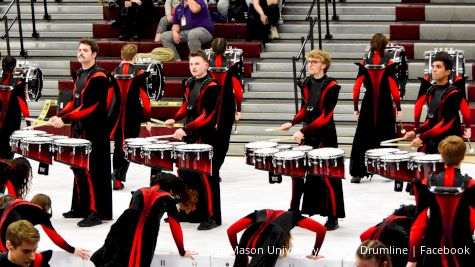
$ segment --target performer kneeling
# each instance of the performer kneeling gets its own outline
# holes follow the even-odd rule
[[[313,146],[314,148],[329,147],[338,147],[336,131],[333,115],[341,86],[338,85],[336,80],[326,75],[331,63],[330,55],[326,51],[320,50],[312,50],[308,55],[307,66],[310,76],[304,80],[302,87],[302,101],[301,108],[292,121],[282,125],[281,129],[285,131],[289,130],[292,126],[303,121],[305,126],[293,135],[294,140],[301,144]],[[318,214],[329,217],[325,226],[329,231],[338,228],[338,218],[344,218],[345,216],[342,183],[341,179],[331,178],[324,176],[310,176],[309,174],[305,180],[300,177],[297,178],[293,177],[292,196],[290,207],[291,210],[300,210],[300,200],[303,193],[302,213],[311,215]]]
[[[416,266],[444,267],[453,266],[472,266],[475,261],[475,245],[472,237],[473,231],[471,221],[475,207],[475,181],[466,175],[461,175],[460,165],[466,151],[466,146],[462,138],[455,136],[450,136],[439,142],[438,149],[445,164],[445,171],[431,176],[427,181],[426,194],[428,206],[418,215],[411,229],[408,267],[416,265],[416,261],[420,264]]]
[[[307,258],[315,260],[321,258],[318,254],[325,237],[326,229],[319,223],[309,218],[304,217],[297,211],[289,211],[265,209],[263,210],[257,210],[238,221],[227,229],[228,237],[236,255],[234,267],[255,266],[262,266],[271,267],[275,265],[279,255],[287,255],[290,250],[291,230],[296,226],[307,229],[316,233],[316,239],[313,250]],[[246,228],[238,244],[237,238],[237,234]],[[253,257],[249,264],[248,256]]]
[[[170,226],[174,240],[181,256],[192,258],[193,253],[184,250],[182,229],[177,219],[177,211],[175,198],[179,200],[182,208],[188,212],[191,211],[196,203],[196,199],[189,199],[182,180],[172,174],[164,172],[160,172],[152,178],[151,187],[146,188],[142,188],[136,191],[131,199],[130,208],[125,211],[112,226],[106,238],[104,245],[92,255],[91,260],[98,266],[150,266],[155,251],[156,243],[160,225],[160,221],[165,212],[168,214],[168,222]]]

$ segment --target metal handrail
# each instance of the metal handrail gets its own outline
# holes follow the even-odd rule
[[[7,53],[10,57],[11,53],[10,46],[10,39],[9,32],[14,23],[16,22],[18,23],[20,39],[20,44],[21,48],[20,52],[20,56],[27,57],[27,53],[25,49],[24,50],[23,40],[23,36],[22,25],[20,7],[20,1],[18,0],[11,0],[11,1],[8,7],[0,19],[0,21],[4,20],[5,32],[1,37],[2,39],[6,39],[7,47]],[[17,10],[17,14],[15,18],[13,20],[9,26],[8,23],[8,17],[7,15],[14,3],[16,3]]]

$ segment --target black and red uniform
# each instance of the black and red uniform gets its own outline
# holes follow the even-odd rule
[[[98,68],[95,65],[87,70],[81,69],[78,71],[73,91],[72,98],[58,115],[66,123],[71,121],[71,137],[86,139],[92,142],[92,150],[89,158],[90,170],[71,167],[74,174],[74,185],[71,210],[77,215],[85,217],[91,212],[96,214],[102,219],[112,219],[112,196],[110,162],[110,130],[108,122],[108,95],[110,90],[110,82],[108,76],[103,69]]]
[[[227,232],[230,243],[235,253],[236,257],[233,267],[258,266],[263,266],[270,267],[275,266],[277,260],[280,254],[278,250],[283,248],[285,241],[290,234],[290,231],[296,226],[304,228],[316,233],[316,238],[313,250],[308,254],[318,255],[326,233],[325,227],[312,219],[304,217],[297,211],[289,211],[265,209],[266,210],[257,210],[238,221],[228,228]],[[238,244],[237,234],[245,229]],[[256,251],[255,255],[244,253],[247,251]],[[253,257],[249,264],[248,256]]]
[[[111,133],[111,137],[114,141],[113,175],[116,180],[125,181],[129,163],[125,158],[124,149],[124,140],[128,138],[134,138],[139,136],[142,121],[150,121],[151,117],[151,109],[150,100],[147,94],[145,85],[146,73],[134,65],[129,63],[122,63],[113,71],[112,75],[119,74],[123,75],[128,74],[134,77],[130,79],[116,79],[117,91],[120,92],[120,107],[117,121],[114,126]],[[111,102],[110,97],[108,102]]]
[[[210,67],[222,68],[229,65],[227,71],[216,71],[210,70],[211,75],[222,87],[218,105],[217,126],[216,132],[218,144],[213,152],[215,160],[213,162],[217,164],[216,169],[219,170],[223,163],[229,148],[229,142],[236,112],[241,112],[241,106],[243,95],[243,90],[240,75],[240,68],[242,68],[242,63],[240,62],[233,64],[223,55],[216,55],[210,62]],[[219,176],[219,172],[215,175]]]
[[[52,256],[52,252],[51,250],[47,250],[40,253],[35,253],[35,257],[34,262],[30,263],[29,267],[50,267],[49,262]],[[15,264],[8,260],[8,253],[0,253],[0,266],[5,267],[22,267],[22,266]]]
[[[18,198],[17,190],[14,184],[15,174],[15,167],[13,163],[9,160],[4,159],[0,159],[0,191],[4,191],[4,189],[7,189],[9,195],[11,195],[16,198]]]
[[[9,142],[11,134],[20,128],[21,120],[21,113],[25,117],[30,117],[28,106],[26,102],[26,92],[25,88],[26,84],[24,78],[14,77],[12,73],[4,71],[2,77],[0,77],[0,85],[5,86],[0,89],[0,158],[11,159],[13,158],[13,154]],[[13,87],[13,90],[5,89],[8,87]]]
[[[418,266],[443,267],[456,267],[472,266],[475,261],[475,245],[472,238],[473,230],[473,226],[471,221],[475,207],[475,181],[467,176],[462,175],[459,169],[451,167],[447,167],[444,171],[432,176],[429,180],[429,187],[425,189],[432,191],[428,193],[428,206],[417,217],[411,229],[409,252],[409,261],[412,262],[418,261]],[[459,188],[463,191],[454,193],[453,188]],[[452,193],[445,193],[450,190]]]
[[[381,141],[392,139],[396,137],[396,128],[395,113],[392,101],[394,101],[397,111],[401,111],[399,89],[396,81],[394,77],[395,70],[397,66],[386,55],[381,56],[378,52],[374,52],[372,57],[355,64],[359,66],[359,71],[354,86],[353,91],[354,111],[359,111],[358,105],[361,86],[364,83],[366,90],[361,106],[356,131],[353,141],[350,162],[350,175],[354,177],[364,177],[370,175],[367,171],[365,164],[365,154],[367,150],[379,147]],[[378,65],[381,67],[376,69],[366,67],[367,64]]]
[[[334,78],[325,76],[317,80],[313,77],[309,77],[304,80],[302,88],[302,103],[299,111],[291,122],[294,125],[301,122],[304,122],[304,127],[300,130],[304,135],[303,145],[308,145],[315,148],[332,147],[338,147],[337,137],[335,123],[333,117],[335,107],[337,103],[339,92],[341,87]],[[302,213],[312,215],[317,214],[339,218],[345,217],[342,183],[341,179],[322,176],[313,176],[308,175],[305,180],[298,177],[292,177],[292,199],[290,205],[290,209],[295,210],[300,210],[300,200],[303,193]]]
[[[7,252],[6,245],[6,232],[9,225],[14,222],[21,220],[26,220],[35,225],[41,225],[42,228],[48,236],[57,246],[70,253],[74,253],[75,248],[68,244],[56,231],[53,227],[50,220],[50,215],[44,211],[41,207],[33,203],[26,201],[17,199],[12,201],[0,208],[0,252]]]
[[[402,267],[406,266],[408,259],[408,255],[407,250],[409,246],[409,242],[410,230],[415,219],[416,208],[413,204],[409,206],[404,206],[397,210],[391,215],[386,218],[380,223],[375,226],[371,227],[361,234],[360,237],[361,242],[368,240],[378,240],[387,246],[393,248],[390,254],[392,263],[394,267]]]
[[[173,119],[176,121],[185,120],[185,124],[182,129],[188,134],[182,139],[187,143],[200,143],[212,145],[214,150],[218,150],[216,138],[216,123],[218,100],[221,88],[216,81],[208,75],[200,79],[190,78],[184,82],[184,86],[185,90],[183,103]],[[218,164],[215,163],[216,158],[212,158],[212,175],[180,170],[179,174],[182,178],[187,186],[196,189],[199,194],[199,199],[196,210],[190,213],[187,217],[195,217],[198,221],[202,221],[211,217],[215,219],[216,223],[220,226],[221,222],[220,192],[219,177],[215,174],[219,174]]]
[[[462,137],[463,132],[460,121],[459,110],[462,114],[466,128],[470,128],[470,109],[467,101],[464,97],[464,89],[459,89],[459,83],[464,83],[464,79],[457,79],[452,85],[446,84],[441,86],[437,85],[433,85],[425,79],[420,78],[421,82],[421,87],[417,101],[414,109],[415,127],[415,131],[424,144],[420,151],[430,154],[438,153],[437,149],[439,142],[448,136],[455,135]],[[419,124],[422,108],[426,103],[428,110],[426,119],[420,126]]]
[[[165,212],[168,214],[168,220],[174,240],[181,256],[185,255],[182,230],[177,219],[177,211],[176,202],[167,191],[163,190],[158,185],[150,188],[142,188],[134,193],[130,205],[112,226],[103,246],[90,258],[98,266],[116,266],[141,267],[150,266],[155,251],[157,238],[160,226],[160,221]]]

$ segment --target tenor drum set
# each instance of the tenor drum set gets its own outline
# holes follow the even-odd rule
[[[257,169],[272,172],[278,175],[282,175],[294,177],[306,177],[307,175],[321,175],[330,177],[343,179],[345,178],[344,151],[338,148],[322,148],[314,149],[313,147],[304,145],[293,147],[287,144],[279,144],[275,142],[267,141],[251,142],[245,145],[244,149],[247,165],[253,165]]]
[[[10,137],[10,145],[13,152],[37,161],[48,164],[52,164],[53,160],[69,165],[76,168],[89,169],[89,156],[92,149],[90,141],[84,139],[70,138],[65,136],[49,134],[43,131],[35,130],[19,130],[14,132]]]
[[[440,154],[427,154],[420,152],[414,152],[402,151],[396,148],[377,148],[366,151],[365,156],[365,164],[369,173],[379,175],[390,179],[408,182],[419,181],[430,177],[433,173],[437,173],[444,170],[444,164]]]
[[[175,165],[179,169],[191,171],[212,175],[212,167],[213,149],[211,145],[205,144],[187,144],[183,142],[171,142],[154,137],[150,137],[146,138],[134,138],[126,139],[124,143],[125,158],[129,161],[138,164],[144,165],[150,167],[173,171]]]

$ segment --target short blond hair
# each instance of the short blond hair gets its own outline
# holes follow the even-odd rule
[[[122,58],[126,61],[131,61],[136,55],[138,51],[138,49],[137,45],[131,44],[125,44],[121,49],[121,54]]]
[[[24,242],[34,244],[39,243],[40,237],[38,230],[34,227],[32,223],[26,220],[19,220],[9,225],[6,232],[6,240],[10,242],[13,247],[16,248]]]
[[[458,136],[453,135],[447,137],[440,142],[438,146],[438,150],[443,160],[445,165],[450,166],[455,166],[459,164],[464,158],[466,150],[466,145],[463,139]]]
[[[318,49],[314,49],[308,53],[307,58],[315,58],[321,60],[323,64],[327,65],[326,66],[324,70],[324,71],[326,74],[331,65],[331,57],[329,53],[327,51]]]

